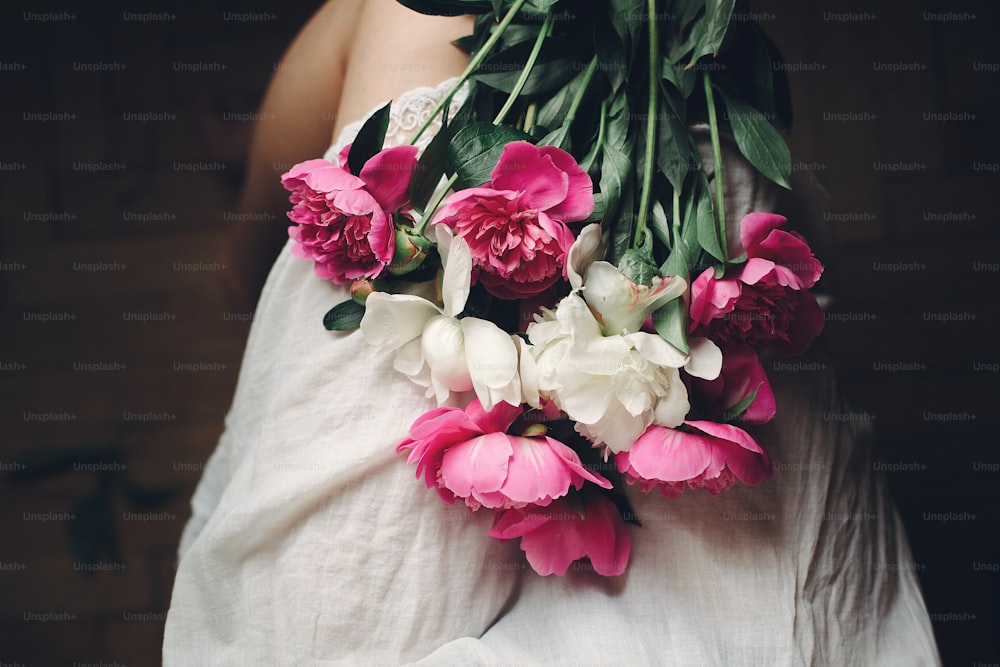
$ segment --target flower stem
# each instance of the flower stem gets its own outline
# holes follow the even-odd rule
[[[414,230],[416,235],[422,235],[426,226],[436,212],[440,204],[444,197],[457,180],[458,176],[457,172],[449,178],[443,187],[439,188],[433,199],[430,201],[425,209],[425,213]]]
[[[713,176],[716,194],[716,206],[719,226],[718,230],[720,246],[724,261],[728,263],[729,259],[727,245],[727,237],[724,198],[724,183],[722,154],[718,123],[711,81],[708,71],[703,71],[703,80],[708,111],[713,157]]]
[[[675,248],[680,247],[681,241],[680,198],[680,191],[675,188],[673,192],[672,222],[673,238],[673,247]]]
[[[490,53],[526,1],[527,0],[514,0],[513,4],[496,28],[491,36],[470,60],[468,65],[447,95],[442,98],[435,106],[427,118],[416,131],[408,144],[413,145],[430,125],[439,112],[450,104],[452,98],[473,72],[475,72]]]
[[[637,220],[632,243],[633,247],[640,247],[646,243],[647,232],[647,223],[652,195],[652,185],[655,168],[656,125],[659,96],[658,84],[659,76],[659,41],[657,33],[656,8],[656,0],[647,0],[649,48],[648,96],[644,161],[644,169]]]
[[[551,12],[547,12],[532,49],[526,61],[523,69],[504,105],[498,113],[493,122],[494,126],[502,123],[519,96],[526,82],[537,59],[544,41],[548,35],[553,20]]]
[[[595,54],[592,58],[585,72],[579,88],[564,119],[563,126],[569,125],[574,121],[597,67],[598,63],[598,56]]]

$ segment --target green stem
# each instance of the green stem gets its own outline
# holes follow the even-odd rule
[[[523,129],[526,133],[530,131],[534,124],[534,120],[537,110],[537,102],[532,102],[528,104],[525,112]]]
[[[537,59],[544,41],[547,37],[553,20],[551,12],[547,12],[532,49],[526,61],[523,69],[504,105],[498,113],[493,122],[494,126],[502,123],[519,96],[526,82]]]
[[[574,121],[595,72],[598,64],[598,56],[595,54],[588,65],[579,88],[564,119],[563,126],[569,125]]]
[[[678,248],[682,242],[681,237],[680,202],[680,191],[677,189],[673,189],[673,204],[672,213],[673,247]]]
[[[722,154],[718,123],[711,81],[707,70],[702,73],[708,111],[711,139],[713,154],[713,177],[715,185],[719,240],[724,262],[729,262],[724,199],[724,182]]]
[[[416,131],[409,143],[413,145],[430,125],[440,111],[450,104],[452,98],[473,72],[475,72],[490,53],[526,1],[527,0],[515,0],[513,4],[484,45],[472,57],[465,71],[460,75],[458,80],[446,96],[439,101],[427,118]]]
[[[454,173],[441,189],[439,189],[433,199],[430,201],[425,209],[425,214],[415,229],[415,234],[421,235],[426,226],[436,212],[441,202],[449,190],[454,185],[458,178],[458,174]]]
[[[633,238],[633,247],[639,247],[644,244],[647,234],[647,223],[652,195],[652,185],[655,168],[656,126],[659,96],[658,86],[659,74],[659,40],[657,34],[657,15],[656,0],[648,0],[649,53],[648,90],[647,115],[643,178],[640,197],[639,210]]]

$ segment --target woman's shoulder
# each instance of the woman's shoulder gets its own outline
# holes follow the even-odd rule
[[[373,108],[408,91],[424,87],[432,87],[463,72],[469,56],[451,42],[472,32],[471,16],[443,17],[422,15],[393,0],[366,0],[357,14],[351,44],[347,55],[342,90],[334,126],[334,139],[343,127],[361,118]]]

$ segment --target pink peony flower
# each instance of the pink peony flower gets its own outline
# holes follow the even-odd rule
[[[824,270],[801,235],[777,229],[787,221],[783,216],[759,212],[749,214],[742,219],[740,226],[742,248],[733,249],[733,254],[746,253],[748,260],[737,268],[731,269],[721,278],[715,277],[713,268],[708,268],[693,281],[691,291],[691,331],[707,337],[723,346],[734,344],[766,342],[785,354],[794,355],[802,353],[823,328],[823,315],[814,297],[805,290],[813,286]]]
[[[435,488],[444,501],[451,503],[461,497],[473,511],[481,506],[505,509],[533,505],[544,506],[567,493],[570,486],[580,489],[586,480],[610,489],[611,482],[585,468],[576,453],[566,445],[548,436],[514,436],[506,432],[523,412],[522,407],[500,402],[489,412],[484,411],[477,398],[466,409],[442,407],[430,411],[416,420],[410,430],[410,436],[397,446],[397,451],[409,450],[408,463],[417,463],[417,476],[424,475],[428,488]]]
[[[417,160],[417,149],[413,146],[398,146],[381,151],[367,161],[357,176],[346,170],[348,146],[338,156],[341,166],[322,159],[309,160],[298,164],[282,176],[282,185],[291,192],[290,199],[294,207],[287,215],[296,225],[289,228],[289,235],[295,242],[291,250],[296,256],[315,261],[315,274],[338,284],[347,284],[358,278],[376,278],[392,260],[395,240],[392,214],[405,204],[409,180]]]
[[[644,493],[658,487],[663,495],[675,499],[683,490],[685,482],[690,488],[705,488],[713,495],[734,485],[737,479],[750,486],[771,477],[773,469],[769,456],[748,433],[734,426],[710,421],[688,421],[684,424],[691,428],[690,432],[653,425],[639,437],[629,450],[615,455],[617,469],[627,475],[629,483],[639,483]]]
[[[533,507],[507,510],[499,515],[489,534],[499,539],[521,538],[520,546],[533,570],[544,576],[551,574],[564,575],[572,562],[587,557],[594,570],[604,576],[622,575],[626,568],[631,548],[631,541],[628,529],[614,503],[603,495],[596,495],[585,504],[583,519],[572,505],[563,500],[558,500],[545,507]]]
[[[434,219],[435,223],[447,225],[466,241],[472,250],[476,271],[474,276],[491,294],[504,299],[516,299],[538,294],[565,276],[566,254],[575,238],[565,223],[586,219],[594,209],[593,185],[591,179],[568,153],[552,146],[537,147],[527,142],[517,141],[506,145],[487,185],[462,190],[450,196]]]
[[[738,345],[722,350],[722,368],[719,377],[713,380],[705,380],[693,376],[691,380],[691,392],[702,400],[706,412],[709,416],[717,417],[747,398],[759,387],[757,394],[752,403],[737,419],[742,422],[760,424],[769,422],[776,414],[776,401],[766,373],[753,348],[748,345]]]

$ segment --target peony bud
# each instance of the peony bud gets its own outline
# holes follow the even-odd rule
[[[412,234],[412,230],[408,228],[395,228],[395,248],[392,262],[385,268],[393,275],[400,276],[411,272],[420,267],[426,258],[432,246],[429,240],[422,235]]]
[[[351,299],[360,305],[364,305],[369,295],[377,290],[372,281],[364,278],[355,280],[351,285],[350,290]]]

